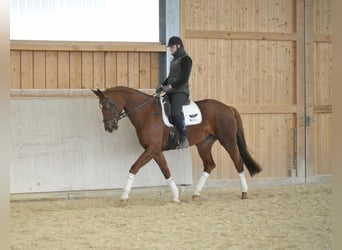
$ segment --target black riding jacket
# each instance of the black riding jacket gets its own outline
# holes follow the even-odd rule
[[[170,64],[170,70],[169,75],[162,84],[163,85],[167,85],[171,84],[172,88],[168,93],[184,93],[188,95],[189,97],[189,79],[192,67],[192,60],[187,54],[184,49],[184,47],[180,47],[173,56],[173,59]]]

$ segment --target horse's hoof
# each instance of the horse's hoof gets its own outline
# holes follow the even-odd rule
[[[177,198],[173,198],[172,201],[174,203],[180,203],[180,200]]]
[[[120,199],[120,205],[126,205],[127,204],[129,199]]]
[[[248,192],[242,192],[241,199],[249,199],[249,197],[247,193]]]
[[[192,200],[195,201],[199,199],[200,198],[200,194],[193,194],[192,196]]]

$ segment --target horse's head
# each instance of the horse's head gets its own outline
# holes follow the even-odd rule
[[[105,130],[111,133],[113,130],[117,130],[118,128],[118,122],[120,118],[120,115],[122,111],[122,107],[115,103],[112,99],[99,89],[95,90],[92,89],[92,92],[99,97],[99,106],[102,112],[103,117],[103,121]]]

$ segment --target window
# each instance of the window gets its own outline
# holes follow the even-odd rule
[[[124,41],[147,42],[159,42],[159,0],[11,0],[10,37],[13,40],[44,40],[67,41]]]

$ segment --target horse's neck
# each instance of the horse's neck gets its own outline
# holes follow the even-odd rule
[[[126,110],[127,112],[131,111],[137,107],[142,104],[150,98],[142,93],[137,92],[121,91],[122,92],[118,93],[123,102],[122,105]]]
[[[137,92],[125,91],[121,91],[119,95],[122,101],[122,105],[126,113],[130,114],[129,115],[128,117],[135,127],[137,127],[139,123],[145,119],[147,119],[150,114],[151,113],[146,110],[151,108],[150,106],[153,102],[153,101],[137,109],[140,105],[142,105],[150,99],[151,97],[148,96],[142,93]]]

